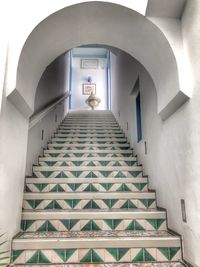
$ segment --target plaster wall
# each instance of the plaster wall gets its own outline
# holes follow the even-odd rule
[[[39,111],[58,99],[64,95],[68,89],[68,54],[66,53],[57,59],[48,66],[46,70],[43,74],[38,85],[37,90],[35,101],[35,115]],[[58,126],[64,117],[66,113],[67,107],[67,100],[61,102],[34,126],[29,130],[28,135],[27,159],[26,161],[26,175],[32,175],[32,165],[37,164],[39,155],[42,154],[43,148],[45,148],[48,142]]]
[[[156,90],[152,79],[142,66],[132,59],[132,67],[131,64],[131,59],[125,54],[120,53],[117,57],[112,54],[112,88],[113,104],[112,109],[117,119],[128,136],[140,163],[144,165],[144,172],[149,175],[150,189],[156,189],[157,195],[158,205],[167,209],[169,227],[183,236],[184,259],[196,266],[200,266],[200,231],[199,227],[200,223],[200,200],[199,196],[200,184],[199,152],[200,142],[200,116],[196,115],[200,113],[200,95],[199,84],[197,84],[194,92],[195,96],[178,110],[164,122],[159,117],[156,110],[157,102]],[[141,99],[142,119],[142,131],[143,137],[141,141],[137,144],[136,117],[135,99],[137,94],[137,87],[135,92],[132,92],[133,85],[136,80],[139,74]],[[182,222],[181,206],[180,200],[185,199],[187,223]],[[147,145],[147,154],[145,154],[145,140]],[[126,126],[127,121],[129,125],[128,131]]]
[[[83,89],[82,84],[84,83],[88,83],[87,79],[89,75],[92,79],[92,83],[96,83],[96,95],[101,99],[101,103],[99,105],[97,109],[98,109],[102,110],[107,109],[107,77],[106,73],[107,59],[105,58],[97,58],[99,62],[99,64],[98,69],[82,69],[81,66],[81,58],[79,57],[73,57],[72,60],[72,90],[71,88],[72,95],[71,100],[72,98],[72,104],[71,108],[74,109],[90,109],[90,108],[85,102],[85,101],[88,97],[88,95],[83,95],[82,92]]]
[[[0,132],[0,234],[6,233],[3,237],[3,241],[10,241],[12,237],[18,232],[20,228],[20,224],[22,205],[24,183],[25,169],[26,155],[28,132],[28,120],[24,118],[22,114],[15,108],[5,96],[5,90],[2,97],[2,102],[0,118],[1,131]],[[10,249],[10,242],[4,244],[5,247],[0,246],[3,251]]]

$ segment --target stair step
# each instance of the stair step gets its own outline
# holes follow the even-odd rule
[[[97,138],[67,138],[69,137],[64,138],[60,138],[56,137],[58,138],[52,138],[51,141],[54,142],[68,142],[66,143],[75,142],[90,142],[88,143],[93,142],[127,142],[127,139],[125,138],[101,138],[103,139]]]
[[[147,183],[148,181],[146,177],[138,177],[136,178],[76,178],[78,179],[70,178],[47,178],[26,178],[26,182],[27,184],[32,183],[38,184],[41,183],[63,183],[89,183],[87,182],[94,183],[116,183],[114,184],[121,183]]]
[[[121,172],[125,171],[129,172],[133,171],[137,171],[142,172],[142,166],[33,166],[33,171],[82,171],[80,172],[87,171],[94,171],[92,172],[99,171]]]
[[[129,231],[100,231],[96,232],[65,232],[58,234],[57,232],[39,233],[24,233],[13,241],[13,260],[15,264],[23,264],[30,263],[35,264],[50,263],[54,264],[61,263],[87,263],[132,262],[136,262],[140,261],[144,262],[153,261],[176,261],[181,260],[181,248],[180,239],[171,235],[166,232],[156,231],[149,233],[149,231],[144,232],[142,237],[141,232]],[[94,238],[94,234],[98,237],[99,238]]]
[[[115,163],[116,161],[119,162],[131,162],[135,163],[137,160],[137,158],[135,157],[105,157],[102,159],[98,157],[90,157],[88,160],[88,157],[72,157],[68,158],[64,157],[59,157],[55,158],[49,157],[39,157],[39,162],[82,162],[86,161],[86,163],[91,161],[96,162],[96,161],[101,162],[106,162]]]
[[[112,134],[114,133],[98,133],[100,134],[93,132],[89,132],[88,130],[88,133],[79,133],[78,131],[76,132],[57,133],[56,132],[55,137],[64,138],[78,138],[80,139],[89,138],[87,137],[92,138],[100,139],[109,138],[120,138],[124,137],[124,134],[120,132],[121,133]]]
[[[133,151],[132,149],[125,149],[127,150],[117,149],[116,150],[108,149],[104,150],[96,149],[95,150],[89,149],[80,150],[76,149],[71,150],[67,149],[57,150],[59,149],[54,150],[56,149],[47,149],[49,150],[44,150],[44,153],[53,153],[57,154],[64,153],[94,153],[96,154],[101,153],[106,154],[110,153],[114,154],[118,153],[116,154],[124,154],[124,153],[128,154],[128,153],[132,155]]]
[[[144,178],[139,178],[141,179],[133,178],[137,181],[131,182],[126,182],[122,179],[120,179],[124,181],[113,181],[115,178],[111,182],[105,181],[110,178],[106,178],[104,180],[97,178],[95,182],[92,178],[85,178],[85,180],[81,182],[79,181],[84,179],[78,178],[76,182],[69,182],[68,179],[73,180],[73,179],[59,178],[61,179],[55,178],[41,178],[31,179],[33,182],[27,181],[31,178],[27,178],[26,181],[25,192],[81,192],[141,192],[148,191],[147,183]]]
[[[57,212],[53,211],[49,212],[45,211],[41,212],[33,212],[27,211],[23,212],[22,216],[21,231],[31,232],[58,231],[105,231],[118,230],[124,231],[128,230],[137,231],[149,231],[158,230],[160,231],[167,230],[166,219],[166,213],[162,211],[153,211],[149,212],[139,211],[123,212],[119,213],[115,211],[114,212],[110,211],[97,212],[91,211],[79,212],[80,211],[70,212],[69,211]]]
[[[57,144],[48,144],[48,146],[50,149],[61,148],[70,148],[68,147],[72,148],[74,147],[90,149],[88,148],[98,148],[96,149],[100,148],[103,149],[112,148],[114,150],[120,148],[130,148],[130,144],[126,143],[127,144],[117,144],[119,143],[113,144],[92,144],[88,143],[80,144],[76,143],[78,144],[67,144],[69,143],[63,144],[59,144],[55,143]]]

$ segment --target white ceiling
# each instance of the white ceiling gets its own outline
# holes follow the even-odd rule
[[[76,48],[72,49],[72,53],[73,57],[105,57],[106,59],[107,55],[107,52],[108,50],[104,48],[88,47],[78,47],[80,48]]]

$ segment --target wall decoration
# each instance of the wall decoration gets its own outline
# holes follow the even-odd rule
[[[84,69],[98,69],[99,61],[98,59],[81,59],[81,68]]]
[[[83,89],[82,94],[85,95],[89,95],[93,92],[95,95],[96,93],[96,84],[92,83],[88,84],[89,83],[84,83],[83,85]]]

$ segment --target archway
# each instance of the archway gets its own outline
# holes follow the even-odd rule
[[[10,95],[10,99],[15,103],[15,98],[20,99],[20,104],[22,112],[28,111],[26,115],[28,117],[33,110],[35,93],[39,79],[47,66],[56,58],[65,51],[77,46],[91,44],[96,44],[114,46],[125,51],[138,60],[149,72],[155,84],[157,92],[158,101],[157,111],[164,120],[169,116],[187,100],[188,96],[181,91],[179,81],[179,76],[176,59],[172,49],[167,39],[158,27],[143,16],[136,12],[127,8],[114,4],[98,2],[91,2],[76,5],[62,9],[48,17],[37,26],[29,36],[22,50],[18,66],[16,87],[15,92]],[[20,95],[20,97],[15,96]]]

